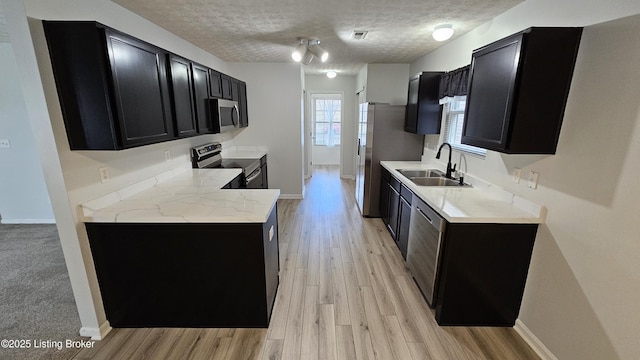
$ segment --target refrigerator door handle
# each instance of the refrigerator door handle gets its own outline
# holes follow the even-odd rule
[[[359,138],[358,137],[357,153],[357,155],[360,155],[360,153],[361,139]]]

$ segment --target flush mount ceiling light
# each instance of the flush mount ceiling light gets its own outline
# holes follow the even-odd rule
[[[453,26],[450,24],[444,24],[436,26],[432,34],[433,38],[437,41],[443,41],[447,40],[452,37],[452,36],[454,32]]]
[[[322,62],[326,62],[329,56],[329,54],[326,50],[319,46],[320,40],[316,39],[312,39],[298,38],[299,44],[294,50],[291,55],[293,60],[297,62],[301,62],[306,65],[310,63],[315,56]]]
[[[326,74],[327,77],[331,79],[335,78],[337,76],[337,72],[335,71],[327,71]]]

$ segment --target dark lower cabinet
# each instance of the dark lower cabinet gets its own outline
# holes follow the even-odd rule
[[[187,137],[197,135],[197,116],[194,108],[195,102],[193,83],[192,68],[190,60],[178,56],[173,54],[169,54],[170,70],[170,80],[172,91],[172,96],[174,107],[174,116],[176,127],[176,133],[178,137]]]
[[[243,188],[243,176],[244,175],[240,174],[237,176],[231,181],[221,188],[226,189],[238,189]]]
[[[262,188],[266,189],[270,188],[268,186],[268,174],[267,159],[267,155],[265,155],[260,159],[261,161],[261,168],[262,184]]]
[[[399,207],[396,243],[404,259],[406,260],[407,254],[411,214],[412,192],[402,184],[401,189]]]
[[[275,206],[266,223],[210,224],[203,223],[143,224],[108,223],[85,223],[107,319],[113,327],[247,327],[264,328],[268,327],[279,282],[277,210]]]
[[[537,230],[537,224],[468,224],[448,223],[440,251],[440,266],[437,277],[436,318],[439,325],[474,326],[513,326],[518,316]]]
[[[395,241],[397,238],[397,234],[398,220],[400,200],[400,184],[397,179],[392,176],[390,180],[389,191],[389,204],[388,215],[389,219],[388,221],[387,228]]]
[[[167,51],[94,22],[43,21],[59,98],[71,150],[117,150],[174,139],[171,97],[167,72]]]
[[[409,230],[411,215],[411,205],[413,194],[407,187],[402,184],[383,167],[381,170],[380,201],[380,212],[382,219],[404,258],[406,259],[408,244]]]
[[[388,225],[389,221],[389,187],[390,187],[389,183],[391,176],[388,170],[381,166],[381,179],[380,192],[379,209],[381,217],[385,225]]]

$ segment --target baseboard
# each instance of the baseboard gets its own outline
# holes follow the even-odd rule
[[[279,197],[279,199],[284,200],[301,200],[304,198],[302,194],[280,194]]]
[[[105,321],[99,328],[85,327],[80,328],[80,335],[85,337],[89,337],[93,340],[103,340],[106,336],[112,329],[109,322]]]
[[[55,219],[2,219],[1,218],[0,223],[5,224],[56,224]]]
[[[529,330],[524,323],[517,319],[515,324],[514,329],[520,336],[536,353],[542,360],[558,360],[556,356]]]

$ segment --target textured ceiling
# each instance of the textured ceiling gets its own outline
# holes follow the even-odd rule
[[[451,23],[456,31],[454,38],[467,32],[523,1],[519,0],[457,0],[445,1],[423,0],[111,0],[116,3],[172,32],[228,62],[291,62],[291,52],[297,44],[297,37],[314,37],[321,40],[321,46],[331,54],[327,63],[320,63],[316,58],[305,69],[306,74],[319,74],[331,69],[343,74],[356,74],[365,63],[409,63],[444,44],[432,40],[431,33],[436,24]],[[8,42],[4,17],[0,11],[0,42]],[[350,39],[353,29],[370,31],[364,40]]]
[[[424,0],[178,0],[111,0],[223,59],[230,62],[290,62],[292,49],[297,45],[297,37],[315,37],[321,40],[321,46],[330,53],[329,61],[323,64],[316,59],[304,69],[307,74],[317,74],[331,69],[353,75],[366,63],[409,63],[442,45],[431,38],[431,33],[436,24],[451,23],[457,31],[454,37],[465,33],[523,1],[521,0],[458,0],[446,1]],[[364,40],[350,40],[353,29],[370,31]]]

